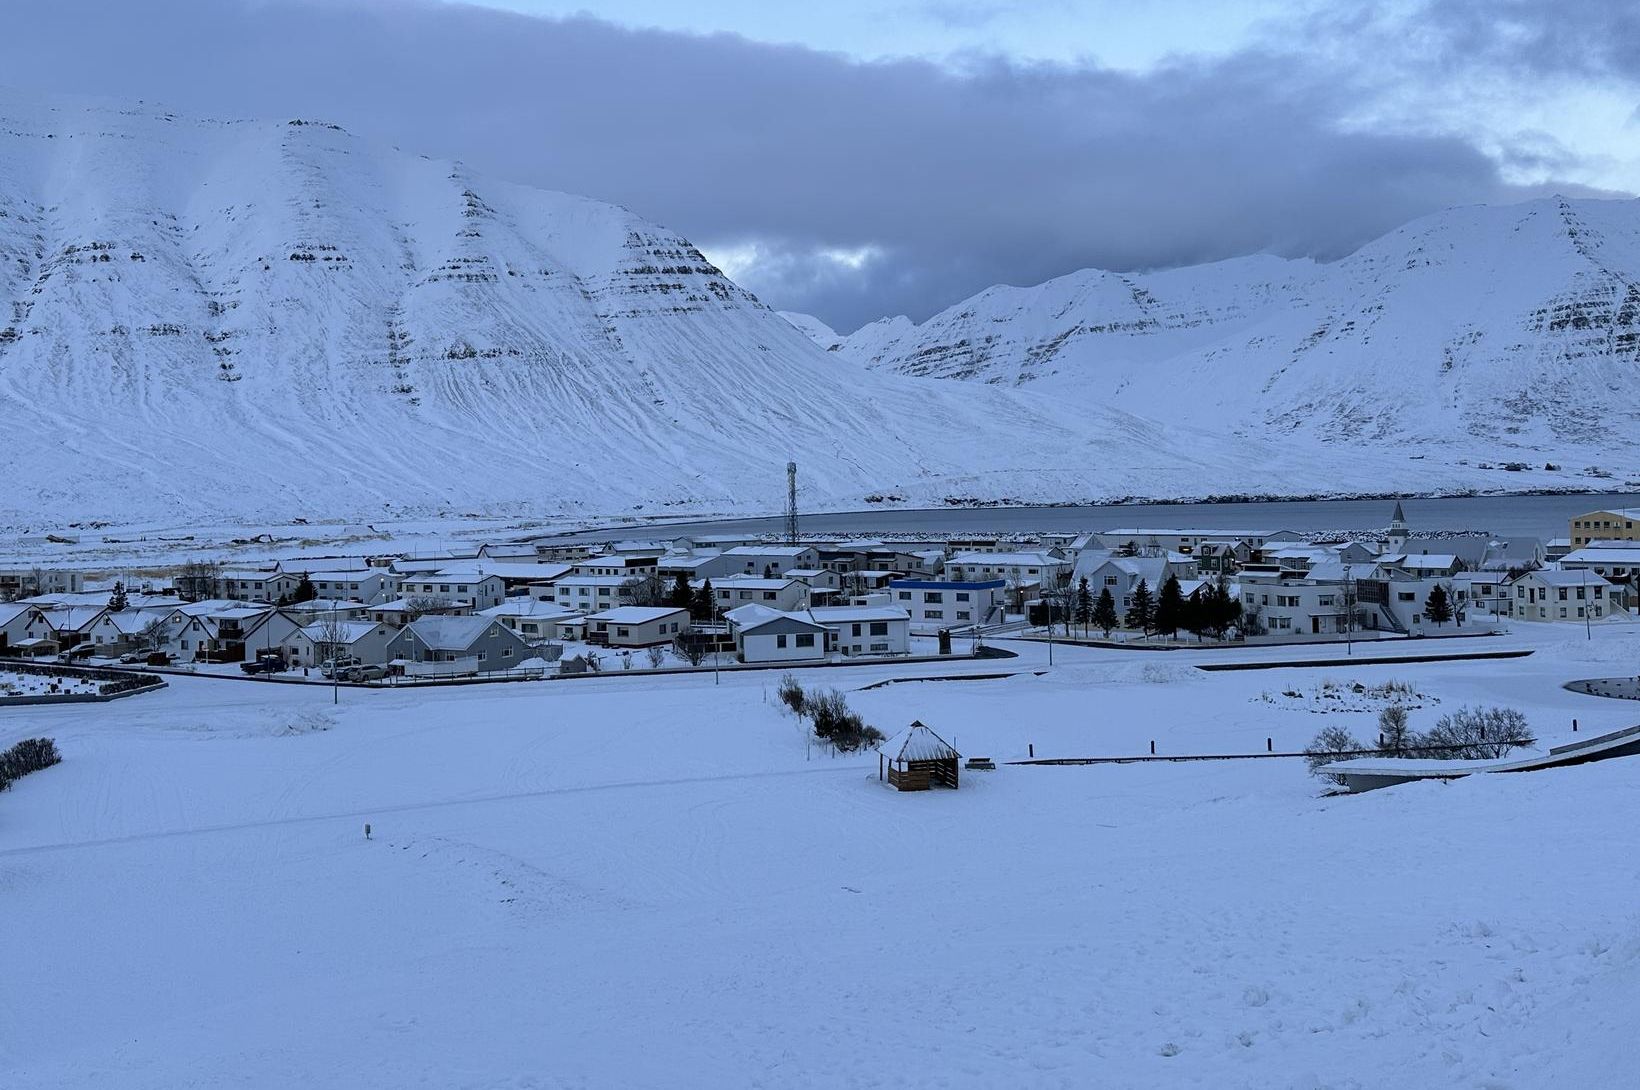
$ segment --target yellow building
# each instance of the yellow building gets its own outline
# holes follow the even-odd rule
[[[1631,541],[1640,540],[1640,508],[1594,511],[1571,519],[1569,535],[1573,549],[1585,545],[1592,541],[1610,540]]]

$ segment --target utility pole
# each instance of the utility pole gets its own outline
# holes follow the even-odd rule
[[[1587,568],[1580,568],[1580,592],[1583,602],[1582,609],[1585,614],[1586,628],[1586,640],[1592,640],[1592,603],[1588,596],[1587,587]]]
[[[1347,563],[1343,567],[1345,579],[1343,591],[1344,596],[1347,655],[1353,655],[1354,594],[1352,580],[1352,566]]]
[[[788,489],[785,523],[786,544],[792,546],[799,545],[799,526],[797,502],[797,466],[795,461],[789,461],[786,468]]]

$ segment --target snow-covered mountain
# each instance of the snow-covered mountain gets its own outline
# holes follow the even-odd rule
[[[988,292],[983,317],[941,319],[964,345],[874,361],[925,374],[991,376],[1001,385],[959,384],[871,368],[824,350],[713,267],[686,239],[615,206],[486,179],[461,166],[376,146],[323,121],[207,121],[161,111],[8,98],[0,105],[0,522],[415,515],[450,511],[516,515],[772,511],[780,506],[787,459],[799,462],[804,504],[812,509],[971,501],[1056,502],[1139,497],[1445,490],[1567,483],[1563,477],[1527,474],[1500,481],[1437,451],[1421,464],[1382,444],[1359,448],[1294,441],[1281,413],[1241,437],[1229,434],[1245,413],[1203,413],[1202,406],[1239,404],[1255,386],[1235,352],[1206,353],[1185,380],[1156,383],[1139,368],[1122,377],[1066,335],[1056,351],[1041,347],[1089,294],[1130,300],[1132,333],[1088,333],[1088,344],[1180,345],[1255,333],[1271,299],[1321,280],[1315,267],[1249,261],[1269,274],[1257,285],[1194,270],[1149,280],[1177,284],[1153,332],[1142,317],[1161,306],[1119,279],[1091,275],[1028,292]],[[1611,398],[1572,384],[1552,419],[1602,443]],[[1491,399],[1488,354],[1505,334],[1482,329],[1453,348],[1451,368]],[[1315,301],[1316,357],[1349,332],[1329,315],[1349,292]],[[1011,388],[1025,369],[1072,378],[1073,396]],[[1593,303],[1546,311],[1545,326],[1598,319]],[[1513,438],[1505,421],[1485,444],[1502,450]],[[1535,419],[1512,391],[1504,410]],[[1554,403],[1559,387],[1536,390],[1534,405]],[[1457,391],[1456,379],[1437,370],[1430,382]],[[1037,300],[1058,292],[1060,319]],[[1136,395],[1146,382],[1168,396]],[[1331,387],[1306,383],[1312,401]]]
[[[1640,202],[1550,199],[1516,205],[1458,208],[1412,222],[1335,263],[1253,257],[1144,275],[1081,271],[1031,288],[993,287],[916,326],[902,317],[875,322],[836,343],[835,354],[893,372],[1027,389],[1058,402],[1117,408],[1215,432],[1228,429],[1282,444],[1388,447],[1497,460],[1602,462],[1632,473],[1640,410]]]

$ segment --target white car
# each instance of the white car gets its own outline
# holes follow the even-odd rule
[[[361,660],[355,656],[345,656],[338,658],[324,660],[320,665],[321,675],[327,679],[335,677],[339,674],[344,677],[350,669],[363,665]]]

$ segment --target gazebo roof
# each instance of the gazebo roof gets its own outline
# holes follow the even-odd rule
[[[918,721],[914,721],[909,728],[884,742],[879,749],[895,761],[919,761],[949,759],[960,759],[960,754],[930,728]]]

